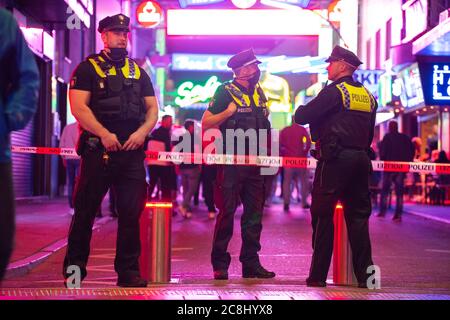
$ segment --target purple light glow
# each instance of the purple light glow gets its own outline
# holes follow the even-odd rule
[[[307,10],[212,10],[205,9],[203,10],[175,10],[167,10],[167,34],[170,35],[294,35],[318,35],[320,30],[320,18],[311,11]],[[245,23],[233,23],[236,21],[245,21]]]

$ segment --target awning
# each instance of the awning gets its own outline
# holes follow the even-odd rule
[[[418,55],[441,56],[450,56],[450,17],[447,18],[441,22],[435,27],[413,42],[413,54]]]

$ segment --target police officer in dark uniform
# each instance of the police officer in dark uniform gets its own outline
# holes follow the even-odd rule
[[[211,256],[211,260],[214,272],[214,278],[223,280],[228,279],[228,269],[231,259],[230,254],[226,251],[233,232],[234,215],[238,205],[239,197],[242,202],[244,210],[241,220],[242,245],[240,255],[240,260],[242,264],[242,277],[247,278],[271,278],[275,276],[274,272],[267,271],[260,263],[258,252],[261,248],[260,240],[264,199],[264,177],[257,166],[225,165],[219,167],[217,175],[215,201],[219,211],[216,222]],[[202,121],[203,131],[212,128],[219,128],[222,133],[225,149],[229,155],[244,150],[247,155],[251,146],[258,141],[245,141],[246,146],[238,150],[232,147],[234,144],[233,139],[226,139],[227,131],[233,133],[240,129],[244,131],[251,129],[256,130],[257,136],[270,130],[270,123],[267,118],[268,114],[265,96],[258,82],[260,76],[259,63],[252,50],[250,49],[237,54],[230,59],[227,65],[233,70],[235,77],[233,81],[222,84],[217,90],[208,108],[205,112]]]
[[[355,274],[360,287],[367,287],[367,268],[373,264],[368,226],[368,220],[371,213],[371,204],[369,192],[369,176],[372,170],[368,153],[373,137],[377,104],[375,99],[363,85],[352,78],[353,73],[362,63],[356,55],[348,50],[336,45],[327,61],[328,79],[334,82],[322,90],[317,97],[304,106],[300,106],[295,112],[295,121],[300,125],[310,124],[312,140],[316,142],[316,148],[312,154],[318,161],[313,185],[311,210],[313,233],[313,256],[307,285],[324,287],[330,265],[333,247],[333,214],[338,200],[342,203],[352,251]]]
[[[115,270],[118,274],[118,286],[129,287],[144,287],[146,283],[140,276],[138,261],[140,253],[139,218],[145,204],[146,196],[146,187],[144,162],[145,156],[143,146],[145,139],[156,123],[158,114],[158,105],[150,79],[146,72],[127,56],[126,46],[130,19],[122,14],[109,16],[100,21],[98,29],[104,43],[104,49],[98,54],[91,55],[76,68],[71,80],[69,94],[72,112],[79,122],[82,130],[77,149],[82,158],[80,176],[76,186],[74,198],[75,212],[69,231],[67,252],[64,261],[63,273],[67,287],[74,265],[81,271],[81,281],[87,276],[86,267],[90,250],[90,243],[95,215],[106,192],[112,187],[117,198],[118,224],[118,231],[116,249]]]

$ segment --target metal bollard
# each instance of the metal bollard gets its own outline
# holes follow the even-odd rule
[[[141,253],[139,261],[140,267],[141,277],[149,282],[158,283],[169,283],[171,279],[171,230],[172,208],[172,203],[154,202],[146,203],[145,209],[140,219],[140,229]]]
[[[351,247],[348,238],[348,234],[342,205],[338,204],[335,209],[334,218],[334,233],[333,268],[333,283],[336,285],[352,285],[357,283],[353,268]]]

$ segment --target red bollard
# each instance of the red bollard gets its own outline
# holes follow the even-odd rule
[[[333,262],[333,283],[336,285],[351,285],[357,283],[355,274],[353,270],[352,255],[350,244],[348,240],[348,234],[344,214],[343,207],[339,202],[335,209],[334,218],[334,239]]]
[[[141,253],[139,261],[140,267],[141,277],[149,282],[160,283],[169,283],[171,279],[171,230],[172,208],[172,203],[154,202],[146,203],[144,211],[140,219],[140,229]]]

